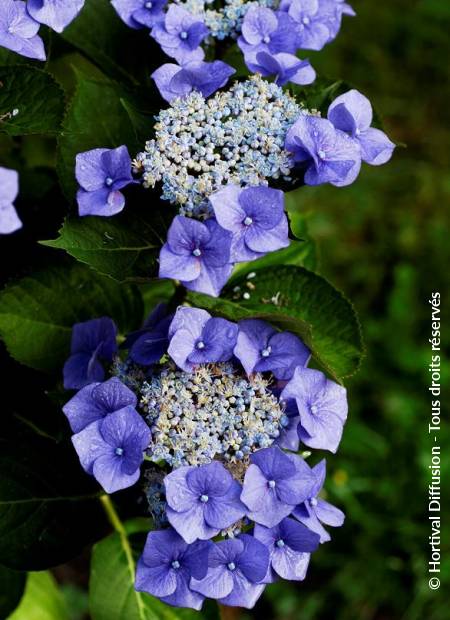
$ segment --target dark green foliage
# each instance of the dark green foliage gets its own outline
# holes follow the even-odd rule
[[[61,88],[50,74],[40,69],[32,67],[19,65],[15,66],[0,66],[0,131],[12,136],[17,136],[29,134],[55,134],[59,132],[64,110],[64,94]]]

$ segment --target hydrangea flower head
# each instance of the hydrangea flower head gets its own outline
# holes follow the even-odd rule
[[[287,517],[274,527],[268,528],[258,524],[255,525],[254,536],[268,548],[270,555],[270,570],[264,581],[273,582],[279,577],[288,580],[300,581],[305,578],[310,558],[310,554],[317,549],[320,541],[319,535],[294,519]]]
[[[131,486],[138,480],[140,473],[140,467],[144,458],[143,452],[147,447],[151,438],[150,430],[141,417],[132,406],[128,406],[111,413],[104,418],[93,422],[72,437],[72,442],[79,457],[84,470],[94,476],[108,494]]]
[[[81,153],[76,156],[76,162],[75,175],[80,186],[77,195],[80,216],[90,215],[109,216],[119,213],[125,207],[125,197],[119,190],[134,182],[131,173],[131,160],[125,145],[114,149],[100,148]]]
[[[75,324],[72,329],[71,354],[64,366],[64,388],[69,389],[79,389],[90,383],[102,381],[106,375],[101,360],[111,362],[114,354],[117,350],[116,338],[117,334],[117,328],[112,320],[106,317]]]
[[[22,227],[22,223],[13,204],[17,197],[19,190],[19,177],[17,171],[0,167],[0,234],[9,234],[14,232]]]
[[[231,273],[232,267],[230,259],[231,234],[220,227],[214,219],[209,219],[204,223],[182,216],[175,216],[167,235],[167,241],[163,246],[160,253],[160,264],[159,277],[164,278],[172,278],[179,279],[187,288],[214,296],[218,296]]]
[[[85,4],[85,0],[27,0],[27,9],[30,15],[38,22],[48,26],[56,32],[61,33],[77,16]]]
[[[194,308],[180,307],[177,312],[170,326],[170,343],[167,351],[179,368],[189,372],[198,364],[228,361],[232,357],[237,338],[238,326],[231,322],[221,318],[212,317],[204,310]]]
[[[254,453],[250,456],[251,464],[245,474],[241,499],[248,509],[248,516],[254,521],[267,527],[274,527],[285,517],[291,514],[295,507],[309,497],[315,482],[315,478],[309,467],[302,458],[294,454],[286,454],[277,445]]]
[[[209,199],[212,205],[216,219],[222,228],[231,232],[233,236],[231,246],[231,261],[236,262],[249,261],[262,256],[266,253],[289,246],[288,231],[288,222],[284,210],[284,195],[282,191],[263,186],[244,188],[231,184],[211,195]]]
[[[70,424],[71,428],[74,433],[78,433],[94,421],[101,420],[109,414],[128,406],[136,407],[137,403],[137,398],[135,394],[116,377],[112,377],[103,383],[97,382],[91,383],[80,390],[64,405],[63,410]]]
[[[200,580],[194,578],[191,582],[191,588],[213,599],[224,605],[252,608],[262,593],[265,586],[261,583],[265,576],[269,565],[269,553],[267,548],[255,538],[247,534],[243,534],[237,538],[223,541],[214,545],[209,552],[207,576]]]
[[[19,0],[2,0],[0,7],[0,46],[8,49],[21,55],[32,59],[45,60],[46,56],[43,41],[38,35],[40,24],[28,14],[25,1]]]
[[[132,28],[138,29],[144,27],[151,28],[157,23],[164,21],[164,10],[168,0],[112,0],[111,3],[120,17],[126,24]]]
[[[362,160],[371,165],[380,165],[386,163],[391,157],[395,146],[381,130],[371,127],[373,116],[372,107],[369,100],[357,90],[353,89],[336,98],[328,108],[328,118],[336,128],[350,135],[360,146]]]
[[[198,91],[206,98],[208,97],[226,84],[229,78],[235,71],[231,66],[219,60],[213,62],[193,61],[187,63],[182,66],[169,63],[163,65],[151,75],[154,80],[162,97],[170,103],[174,99],[178,97],[184,97],[194,90]]]
[[[293,516],[303,524],[311,531],[316,533],[320,538],[320,544],[330,540],[330,536],[321,523],[334,527],[340,527],[344,523],[345,517],[343,512],[328,502],[318,496],[324,484],[326,472],[326,463],[323,459],[311,470],[316,477],[316,483],[313,487],[310,497],[293,511]]]
[[[242,490],[241,486],[224,467],[221,463],[214,461],[197,467],[180,467],[169,474],[164,480],[167,503],[167,516],[170,523],[186,542],[191,543],[198,539],[210,539],[245,516],[246,508],[239,499]]]
[[[358,144],[343,132],[335,128],[329,120],[315,116],[302,114],[288,132],[286,138],[285,147],[293,156],[294,161],[305,169],[304,182],[309,185],[318,185],[324,183],[330,183],[338,187],[351,184],[356,178],[359,173],[361,162],[361,152]]]
[[[150,533],[137,569],[136,589],[150,593],[169,605],[199,609],[207,596],[227,605],[252,608],[267,584],[279,578],[298,580],[304,579],[310,556],[320,542],[329,538],[322,524],[340,525],[343,514],[318,496],[326,475],[324,461],[311,469],[300,455],[281,450],[283,429],[290,428],[292,420],[300,427],[297,403],[292,397],[282,400],[282,392],[294,383],[310,352],[291,334],[285,344],[287,363],[270,365],[259,372],[252,365],[249,377],[236,352],[240,330],[246,331],[246,321],[238,324],[211,315],[203,309],[181,306],[171,318],[165,305],[158,305],[147,320],[144,328],[127,336],[122,347],[130,352],[139,340],[149,334],[152,342],[154,333],[161,321],[165,322],[164,336],[166,349],[150,369],[117,355],[107,369],[113,378],[85,386],[63,407],[74,432],[72,441],[85,471],[94,476],[108,494],[128,487],[139,481],[154,525],[163,530]],[[248,320],[253,330],[277,348],[277,336],[284,336],[265,322]],[[96,333],[82,351],[87,354],[105,339]],[[294,365],[298,363],[292,381],[277,380],[275,373],[292,375]],[[304,387],[297,385],[295,395],[308,400],[310,393],[296,394]],[[142,478],[139,474],[144,457],[146,462]]]
[[[324,449],[336,452],[342,436],[343,426],[346,420],[348,408],[345,388],[328,379],[324,374],[317,370],[297,367],[293,377],[286,386],[280,397],[285,400],[295,399],[298,412],[298,432],[300,440],[307,446],[319,449]]]
[[[284,147],[287,132],[301,113],[301,109],[292,97],[285,93],[276,85],[265,81],[258,75],[244,82],[235,84],[225,91],[218,92],[207,100],[199,92],[193,92],[182,99],[175,99],[169,109],[161,111],[155,125],[155,139],[147,142],[145,151],[137,155],[135,172],[141,172],[144,186],[152,187],[162,181],[162,198],[180,206],[180,213],[191,216],[211,215],[211,207],[207,197],[228,184],[247,186],[266,184],[272,179],[288,178],[295,163]]]
[[[189,545],[172,529],[149,532],[144,550],[137,567],[135,587],[137,591],[146,592],[161,599],[165,603],[177,607],[186,607],[200,610],[205,597],[190,588],[191,580],[204,578],[208,569],[208,559],[212,543],[208,541],[198,541],[193,544]]]
[[[157,22],[153,28],[151,34],[160,45],[164,52],[169,56],[174,58],[180,63],[203,60],[205,54],[199,45],[208,34],[208,30],[201,17],[193,15],[177,4],[171,4],[165,16],[164,22]]]
[[[305,366],[310,358],[310,351],[297,336],[289,332],[278,332],[270,324],[258,319],[246,319],[239,322],[239,330],[237,342],[234,353],[241,362],[247,373],[271,371],[279,379],[286,380],[291,378],[294,374],[295,369],[299,366]]]

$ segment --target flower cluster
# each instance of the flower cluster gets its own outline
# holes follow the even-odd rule
[[[208,212],[209,206],[207,198],[224,185],[231,183],[243,186],[265,184],[271,179],[275,180],[288,175],[294,164],[284,147],[287,132],[302,113],[300,106],[277,86],[255,76],[242,83],[235,83],[229,90],[218,93],[208,100],[196,91],[183,98],[175,99],[169,108],[160,112],[155,125],[155,138],[147,142],[144,152],[137,154],[135,170],[142,171],[144,186],[153,186],[158,182],[162,182],[162,198],[179,205],[181,214],[190,216]]]
[[[45,60],[46,56],[43,42],[38,33],[40,25],[45,25],[60,34],[77,16],[85,4],[85,0],[2,0],[0,7],[0,45],[21,55],[32,59]]]
[[[395,146],[382,131],[372,126],[372,105],[360,92],[352,90],[332,101],[325,119],[315,110],[308,110],[281,87],[288,82],[307,85],[315,79],[315,73],[308,61],[301,60],[295,55],[299,49],[319,50],[336,36],[344,14],[353,15],[351,7],[341,0],[266,0],[260,2],[226,1],[222,11],[199,0],[175,1],[113,0],[112,4],[122,20],[132,28],[149,28],[152,36],[175,62],[163,64],[152,75],[161,95],[170,105],[156,116],[154,135],[132,162],[125,146],[112,149],[97,148],[77,155],[75,172],[79,187],[77,198],[80,215],[112,216],[125,207],[124,187],[140,181],[144,187],[161,186],[161,198],[177,206],[179,214],[175,216],[160,253],[159,277],[179,280],[187,289],[219,296],[236,263],[251,261],[289,245],[288,222],[284,209],[284,196],[280,188],[329,183],[339,187],[352,183],[358,175],[363,161],[376,166],[388,161]],[[254,76],[226,87],[235,70],[222,60],[207,61],[201,44],[215,37],[221,39],[230,35],[235,38]],[[218,25],[219,15],[226,16],[224,24]],[[276,76],[272,84],[262,78]]]
[[[74,326],[72,352],[64,371],[66,385],[81,388],[63,408],[74,434],[72,440],[83,468],[109,493],[134,485],[140,478],[157,531],[150,531],[137,570],[135,587],[171,605],[200,609],[205,598],[213,598],[226,605],[252,608],[267,584],[279,579],[304,580],[311,553],[330,537],[323,525],[340,526],[344,520],[342,512],[319,497],[325,478],[325,460],[312,467],[296,452],[301,441],[305,446],[335,451],[339,443],[347,413],[346,391],[320,372],[307,367],[311,352],[295,334],[279,331],[260,319],[247,319],[234,323],[192,307],[179,307],[173,315],[165,305],[159,305],[140,330],[129,335],[120,350],[116,348],[116,328],[110,319],[95,319]]]

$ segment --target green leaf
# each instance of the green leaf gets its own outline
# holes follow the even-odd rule
[[[14,66],[0,66],[0,131],[12,136],[32,134],[55,134],[59,131],[64,112],[64,93],[52,76],[41,69],[22,65]]]
[[[4,429],[4,419],[0,439],[0,562],[10,568],[22,570],[41,570],[68,561],[80,553],[83,547],[101,537],[105,530],[105,518],[98,499],[100,492],[92,478],[84,473],[70,441],[60,442],[38,434],[21,425],[11,432]]]
[[[149,280],[157,275],[157,260],[160,249],[165,240],[172,209],[166,207],[164,215],[158,209],[158,201],[154,205],[144,204],[142,208],[129,203],[122,214],[110,218],[98,217],[68,218],[60,229],[58,239],[42,242],[46,246],[64,250],[79,261],[87,264],[100,273],[119,281],[138,280]]]
[[[64,599],[53,576],[48,572],[41,572],[37,573],[30,573],[27,580],[25,594],[20,605],[12,615],[6,620],[70,620],[70,615]]]
[[[116,321],[120,330],[124,332],[137,327],[141,323],[143,312],[142,299],[137,288],[130,286],[120,286],[109,279],[98,276],[84,266],[74,264],[69,267],[63,265],[24,278],[15,284],[8,285],[0,294],[0,335],[12,356],[20,362],[39,370],[60,372],[70,350],[71,330],[74,323],[102,316],[110,316]]]
[[[0,618],[6,618],[18,605],[25,589],[26,577],[26,573],[12,570],[0,565]]]
[[[97,80],[78,74],[78,85],[63,122],[62,132],[58,141],[58,161],[57,168],[62,188],[69,200],[74,198],[77,187],[75,176],[75,158],[78,153],[97,148],[115,148],[125,144],[129,149],[131,157],[144,148],[145,142],[150,136],[153,123],[153,117],[157,110],[152,102],[145,98],[139,97],[115,82],[107,80]]]
[[[186,299],[194,305],[205,308],[213,313],[234,320],[246,318],[261,318],[299,335],[311,350],[315,360],[322,368],[339,381],[355,373],[359,366],[363,353],[363,346],[359,323],[352,305],[344,296],[322,277],[297,266],[274,266],[256,272],[256,276],[250,279],[244,277],[236,278],[224,292],[225,299],[219,299],[196,293],[189,292]],[[249,294],[249,300],[242,297],[245,292]]]
[[[153,70],[165,62],[160,48],[150,36],[147,29],[137,30],[127,27],[117,15],[109,0],[87,0],[81,13],[63,33],[62,37],[81,51],[103,70],[108,75],[123,82],[150,87],[151,83],[150,76]]]
[[[164,604],[150,595],[134,591],[134,584],[136,565],[136,556],[127,526],[121,523],[110,502],[109,498],[106,498],[108,512],[112,513],[112,519],[116,532],[98,543],[94,546],[92,556],[90,584],[90,613],[93,620],[200,620],[205,617],[204,613],[200,613],[192,610],[174,608]],[[215,613],[207,618],[218,618]],[[139,548],[138,554],[143,550]]]

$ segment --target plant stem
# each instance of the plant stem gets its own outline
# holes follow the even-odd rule
[[[111,524],[116,531],[122,536],[126,536],[126,532],[122,523],[112,502],[108,495],[101,495],[100,499],[107,516]]]

